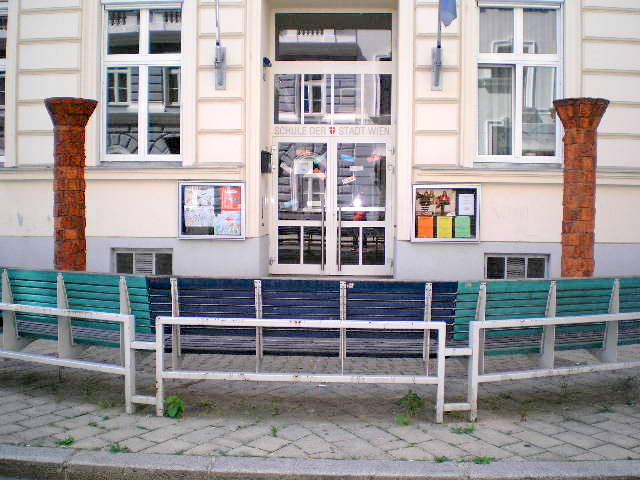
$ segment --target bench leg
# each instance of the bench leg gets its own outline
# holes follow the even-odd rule
[[[59,358],[76,358],[85,348],[85,347],[73,344],[71,321],[70,317],[58,317],[58,354]],[[121,362],[122,364],[123,359],[121,357]]]
[[[181,350],[181,335],[180,326],[172,325],[172,368],[175,370],[179,370],[181,366],[182,355]]]
[[[33,341],[33,339],[24,338],[19,336],[16,323],[15,314],[14,312],[5,311],[2,312],[3,324],[3,330],[2,341],[3,349],[11,351],[19,351],[21,350]]]

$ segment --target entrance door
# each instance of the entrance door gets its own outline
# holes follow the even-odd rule
[[[391,275],[392,242],[391,215],[388,201],[391,197],[391,182],[389,178],[392,171],[389,143],[378,139],[342,138],[314,138],[308,141],[297,139],[278,139],[276,152],[278,165],[274,184],[276,214],[271,253],[271,272],[279,274],[340,275]]]

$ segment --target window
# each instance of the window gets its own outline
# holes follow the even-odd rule
[[[388,74],[276,74],[274,78],[274,124],[328,124],[391,125],[392,76]]]
[[[116,8],[106,7],[104,18],[105,26],[105,43],[104,66],[106,103],[104,148],[106,160],[179,160],[181,131],[180,85],[181,65],[181,11],[179,4],[166,6],[163,2],[163,8]]]
[[[380,13],[276,13],[276,60],[283,61],[327,60],[332,61],[391,61],[392,27],[392,14]]]
[[[485,278],[490,279],[539,279],[546,278],[547,274],[548,256],[544,255],[495,255],[491,254],[486,256],[486,263]]]
[[[159,275],[172,275],[172,250],[161,250],[157,251],[142,249],[132,249],[124,250],[116,249],[114,252],[114,258],[115,272],[122,274]]]
[[[478,73],[478,162],[557,162],[559,158],[559,123],[556,119],[552,101],[560,96],[562,75],[561,66],[560,3],[554,6],[519,7],[481,6],[479,12]]]
[[[4,162],[5,152],[5,116],[6,94],[6,54],[7,32],[7,6],[6,2],[0,2],[0,163]]]

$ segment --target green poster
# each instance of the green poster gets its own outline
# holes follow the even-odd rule
[[[455,219],[455,238],[471,238],[471,218],[468,216],[456,216]]]

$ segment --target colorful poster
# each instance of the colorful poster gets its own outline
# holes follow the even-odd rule
[[[216,219],[215,211],[213,206],[201,206],[185,205],[184,210],[184,227],[213,227],[215,223]]]
[[[434,238],[434,218],[436,217],[430,216],[417,216],[418,223],[418,227],[417,225],[418,230],[417,237],[420,238]]]
[[[471,238],[471,218],[468,216],[456,216],[455,219],[455,238]]]
[[[216,235],[233,236],[237,236],[241,235],[241,211],[224,211],[217,216],[214,231]]]
[[[475,194],[458,194],[458,215],[463,216],[471,216],[475,215]]]
[[[437,238],[452,238],[453,217],[438,216],[437,219]]]
[[[214,187],[199,185],[185,186],[184,195],[184,206],[209,206],[213,207],[215,204],[215,189]]]
[[[238,186],[231,186],[227,187],[222,187],[221,192],[221,209],[224,211],[240,211],[242,203],[241,194],[241,188]]]

